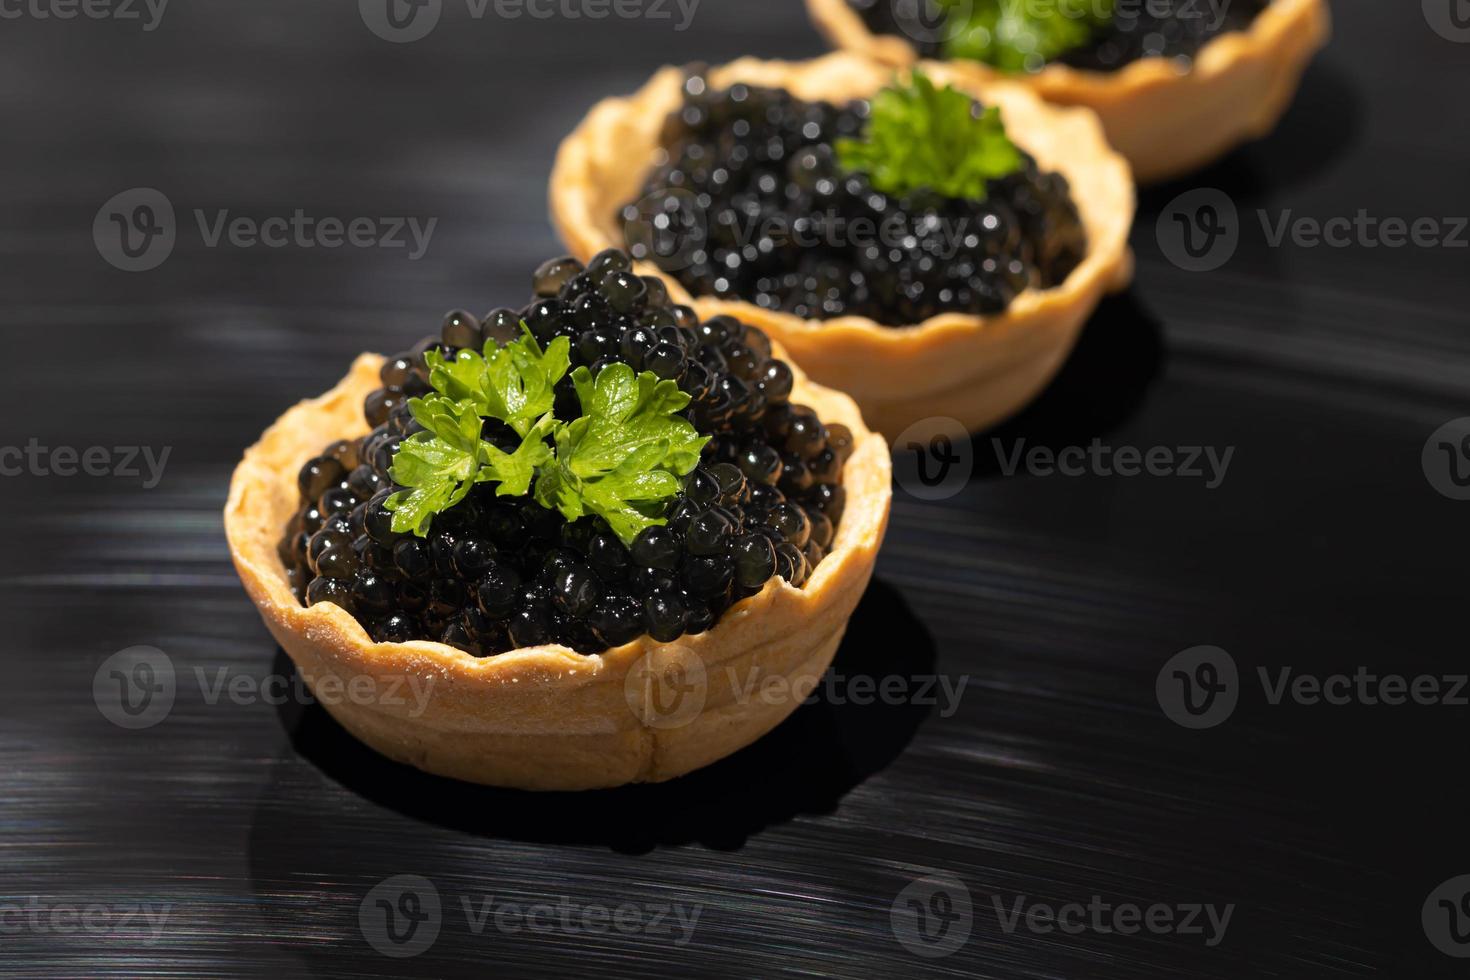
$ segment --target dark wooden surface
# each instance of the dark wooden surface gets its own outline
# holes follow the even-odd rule
[[[171,906],[162,934],[121,926],[102,936],[26,926],[0,934],[0,971],[16,976],[777,975],[1039,978],[1462,977],[1465,971],[1426,941],[1419,910],[1436,884],[1469,871],[1464,708],[1270,705],[1251,681],[1230,721],[1199,733],[1171,724],[1155,701],[1155,675],[1174,652],[1205,643],[1227,648],[1249,678],[1256,670],[1463,672],[1470,505],[1435,493],[1420,466],[1421,447],[1437,425],[1470,412],[1467,250],[1270,247],[1254,215],[1442,217],[1470,212],[1465,84],[1470,49],[1431,32],[1417,2],[1339,4],[1336,44],[1315,64],[1282,131],[1192,179],[1142,194],[1136,287],[1101,310],[1060,380],[1034,408],[999,432],[1006,444],[1236,447],[1226,480],[1212,491],[1189,479],[1004,476],[987,439],[975,441],[976,474],[952,499],[924,503],[900,489],[876,580],[838,657],[844,674],[946,675],[969,683],[953,716],[919,705],[814,704],[740,756],[672,785],[550,798],[467,788],[399,769],[358,748],[316,706],[209,703],[192,672],[262,679],[289,670],[237,584],[222,537],[219,510],[237,454],[290,402],[328,387],[358,350],[389,350],[433,327],[443,309],[519,300],[531,265],[558,249],[545,219],[544,181],[557,141],[599,96],[630,90],[660,63],[821,52],[796,2],[705,0],[686,33],[663,21],[471,20],[455,1],[428,39],[396,46],[370,35],[349,2],[194,0],[171,7],[152,33],[120,21],[0,21],[0,307],[5,333],[0,445],[171,447],[163,480],[28,475],[0,480],[6,678],[0,686],[0,904]],[[191,210],[439,218],[429,251],[206,248],[188,215]],[[1226,940],[1210,949],[1197,937],[1003,932],[991,900],[1235,904]],[[472,933],[458,901],[683,904],[702,908],[694,936]],[[180,214],[178,246],[161,268],[131,275],[101,261],[90,228],[104,200],[139,185],[163,190]],[[153,729],[129,733],[107,722],[92,699],[92,675],[111,653],[141,643],[165,650],[182,678],[174,711]],[[1163,258],[1154,223],[1174,196],[1196,186],[1225,190],[1245,219],[1238,253],[1216,273],[1187,273]],[[438,942],[415,960],[382,958],[358,931],[358,905],[376,882],[402,872],[430,878],[447,908]],[[961,878],[975,902],[973,935],[953,956],[921,960],[895,941],[889,907],[909,881],[934,871]]]

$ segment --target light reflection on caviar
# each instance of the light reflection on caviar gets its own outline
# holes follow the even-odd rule
[[[662,281],[635,276],[627,254],[609,249],[584,266],[570,258],[551,260],[536,271],[533,302],[519,310],[500,309],[480,319],[462,310],[447,315],[440,333],[385,361],[380,373],[384,387],[368,395],[363,410],[374,430],[360,439],[335,442],[303,467],[297,479],[302,501],[277,549],[296,595],[308,604],[330,601],[350,611],[378,641],[438,640],[479,656],[554,641],[588,654],[649,634],[662,642],[709,629],[732,603],[757,592],[775,575],[799,587],[825,556],[843,512],[842,468],[852,448],[852,434],[842,425],[825,426],[809,408],[791,405],[792,371],[772,354],[764,333],[725,316],[701,322],[690,308],[671,304]],[[523,320],[543,345],[559,335],[571,338],[572,367],[622,362],[675,381],[694,398],[685,414],[711,441],[661,527],[647,529],[627,547],[596,517],[571,522],[527,498],[497,498],[491,484],[476,488],[465,502],[437,516],[427,539],[394,532],[384,502],[395,489],[388,470],[399,442],[420,429],[407,410],[407,399],[430,392],[423,354],[432,347],[450,357],[460,348],[514,339]],[[569,375],[558,387],[556,415],[567,422],[581,415]],[[483,438],[513,449],[517,438],[507,425],[487,419]]]
[[[834,141],[860,135],[868,103],[841,106],[801,101],[782,90],[736,85],[716,91],[697,75],[686,81],[683,107],[669,117],[661,137],[666,160],[651,173],[638,199],[619,213],[629,251],[677,278],[694,295],[738,299],[812,320],[859,314],[889,326],[913,324],[945,311],[984,314],[1002,312],[1025,288],[1058,286],[1086,253],[1085,233],[1063,176],[1039,170],[1028,156],[1021,171],[991,182],[985,202],[948,198],[927,190],[896,197],[877,191],[864,175],[843,173],[835,160]]]

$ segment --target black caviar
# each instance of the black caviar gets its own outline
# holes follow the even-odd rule
[[[1150,0],[1146,3],[1119,0],[1108,24],[1094,31],[1087,43],[1063,53],[1054,60],[1080,69],[1108,72],[1149,56],[1192,59],[1207,42],[1222,34],[1246,29],[1272,0],[1235,0],[1222,6],[1198,0]],[[921,0],[848,0],[873,34],[903,37],[925,58],[944,58],[944,25]]]
[[[446,317],[441,332],[383,363],[380,388],[367,396],[363,410],[372,431],[361,439],[338,441],[303,466],[298,481],[302,502],[277,550],[295,594],[308,605],[330,600],[353,614],[377,641],[438,640],[480,657],[543,643],[560,643],[582,653],[597,652],[647,634],[662,642],[709,629],[732,603],[756,593],[774,576],[800,588],[827,553],[845,507],[842,469],[852,449],[852,434],[841,424],[825,425],[811,409],[790,403],[793,374],[761,331],[724,316],[701,322],[691,308],[671,304],[663,281],[633,275],[628,254],[610,249],[584,265],[568,257],[547,262],[535,273],[533,301],[522,310],[498,309],[481,319],[460,310]],[[646,529],[626,547],[599,517],[570,521],[528,497],[497,497],[491,484],[478,485],[463,502],[434,517],[428,538],[394,532],[385,501],[397,489],[388,472],[400,441],[421,429],[408,413],[408,399],[430,393],[425,351],[451,352],[518,338],[523,321],[543,345],[558,336],[570,337],[572,365],[598,370],[615,361],[674,380],[694,399],[684,414],[711,441],[668,512],[666,525]],[[557,417],[570,422],[582,413],[569,374],[558,386]],[[495,440],[500,423],[487,419],[485,438]]]
[[[1040,170],[1028,155],[1021,171],[990,182],[985,202],[948,197],[926,189],[896,197],[876,190],[864,173],[844,173],[836,161],[835,140],[860,136],[870,105],[864,100],[845,105],[802,101],[784,90],[737,85],[714,91],[700,75],[686,80],[684,105],[669,117],[662,135],[663,161],[649,176],[638,200],[623,207],[620,217],[630,253],[658,265],[695,295],[738,299],[812,320],[859,314],[889,326],[911,325],[943,312],[990,314],[1004,311],[1022,290],[1059,285],[1086,254],[1086,236],[1064,177]]]

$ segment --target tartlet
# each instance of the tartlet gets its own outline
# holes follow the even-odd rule
[[[1310,59],[1326,42],[1330,33],[1330,16],[1326,0],[1273,0],[1245,30],[1225,33],[1210,40],[1187,65],[1165,57],[1142,57],[1110,72],[1082,70],[1054,62],[1031,74],[1008,75],[978,61],[951,61],[954,69],[977,79],[1012,78],[1053,103],[1091,108],[1099,114],[1111,142],[1129,161],[1139,183],[1150,183],[1185,174],[1205,165],[1242,143],[1266,135],[1285,113]],[[916,63],[919,55],[908,39],[892,35],[874,35],[847,0],[806,0],[814,23],[835,46],[898,68]]]
[[[1046,104],[1021,85],[977,78],[945,64],[925,64],[921,67],[936,85],[951,85],[999,111],[1013,140],[1041,166],[1061,174],[1067,181],[1087,238],[1086,254],[1059,286],[1022,291],[1002,314],[946,313],[906,326],[882,325],[866,316],[843,316],[817,321],[739,301],[691,295],[673,277],[663,276],[673,297],[692,304],[705,316],[727,314],[761,328],[782,345],[813,380],[852,395],[870,426],[892,439],[917,420],[949,416],[976,432],[1019,410],[1045,386],[1071,350],[1081,327],[1105,293],[1123,288],[1131,280],[1132,262],[1127,240],[1135,208],[1134,188],[1126,162],[1107,145],[1095,113]],[[569,250],[583,258],[621,242],[618,210],[635,198],[657,159],[665,118],[681,104],[684,71],[668,67],[631,97],[608,99],[597,105],[560,147],[548,192],[553,220]],[[806,63],[743,59],[706,73],[710,85],[723,88],[737,83],[788,90],[798,98],[840,103],[870,97],[894,81],[893,69],[853,54],[835,53]],[[638,271],[660,275],[658,267],[643,262]]]
[[[329,601],[306,607],[294,595],[276,546],[281,530],[298,506],[297,473],[325,444],[366,434],[363,399],[378,387],[383,357],[364,354],[334,389],[287,411],[246,454],[233,475],[224,517],[228,543],[241,580],[271,633],[329,712],[354,736],[388,757],[436,774],[478,783],[538,790],[575,790],[671,779],[722,758],[760,737],[788,715],[826,670],[869,579],[886,526],[891,498],[889,452],[882,437],[869,431],[852,400],[795,374],[792,397],[852,432],[853,448],[842,475],[848,501],[830,549],[799,590],[774,577],[760,592],[735,604],[707,631],[662,644],[646,636],[597,654],[583,655],[557,644],[523,648],[481,658],[437,642],[375,643],[355,617]],[[650,704],[647,678],[669,675],[701,681],[699,711],[670,716],[663,705]],[[788,696],[748,696],[747,683],[782,678],[773,688]],[[427,691],[422,704],[409,691]]]

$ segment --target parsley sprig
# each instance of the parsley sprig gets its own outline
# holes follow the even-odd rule
[[[661,380],[648,371],[637,375],[626,364],[611,364],[594,377],[586,367],[578,367],[572,377],[584,415],[556,432],[556,460],[542,470],[536,484],[536,498],[545,508],[559,510],[571,521],[590,513],[601,515],[624,542],[629,542],[643,529],[662,522],[662,507],[681,489],[681,477],[697,465],[702,447],[708,442],[687,420],[677,415],[691,400],[673,381]]]
[[[554,386],[566,373],[570,364],[570,340],[565,337],[555,338],[544,352],[528,331],[523,338],[500,348],[488,342],[483,355],[462,349],[450,363],[436,351],[426,353],[425,358],[430,370],[430,384],[435,390],[452,399],[468,401],[480,416],[503,421],[524,437],[555,404]]]
[[[570,367],[569,339],[556,337],[544,351],[527,330],[523,338],[502,347],[488,341],[482,354],[462,349],[451,361],[432,351],[425,355],[434,394],[409,401],[411,414],[424,429],[400,443],[389,474],[404,489],[387,499],[394,531],[426,536],[434,516],[460,503],[477,483],[496,483],[499,496],[523,496],[533,491],[537,502],[574,520],[590,514],[601,516],[626,544],[646,527],[664,523],[663,513],[697,463],[706,439],[680,414],[691,398],[674,383],[619,363],[607,366],[595,377],[583,366],[571,374],[584,415],[568,423],[554,418],[555,389]],[[519,447],[508,453],[482,438],[485,418],[503,422],[522,438]]]
[[[977,60],[1009,72],[1036,71],[1065,52],[1086,44],[1097,30],[1112,21],[1115,0],[1050,0],[1042,4],[1033,0],[940,0],[948,9],[950,32],[943,51],[946,58]]]
[[[988,182],[1019,170],[1024,162],[1020,152],[1007,136],[997,108],[992,106],[977,115],[973,98],[949,85],[941,90],[924,74],[915,70],[907,84],[894,84],[874,96],[861,139],[840,139],[836,146],[839,163],[845,171],[866,173],[876,190],[898,196],[925,189],[950,197],[982,201],[988,196]]]
[[[412,416],[427,429],[404,440],[395,454],[390,473],[395,482],[409,489],[391,496],[385,505],[394,512],[392,529],[427,536],[433,516],[461,502],[477,482],[498,482],[497,495],[525,495],[538,469],[553,456],[544,439],[554,431],[555,419],[548,413],[527,431],[519,448],[509,454],[481,438],[483,421],[470,400],[456,401],[442,395],[410,400]]]

